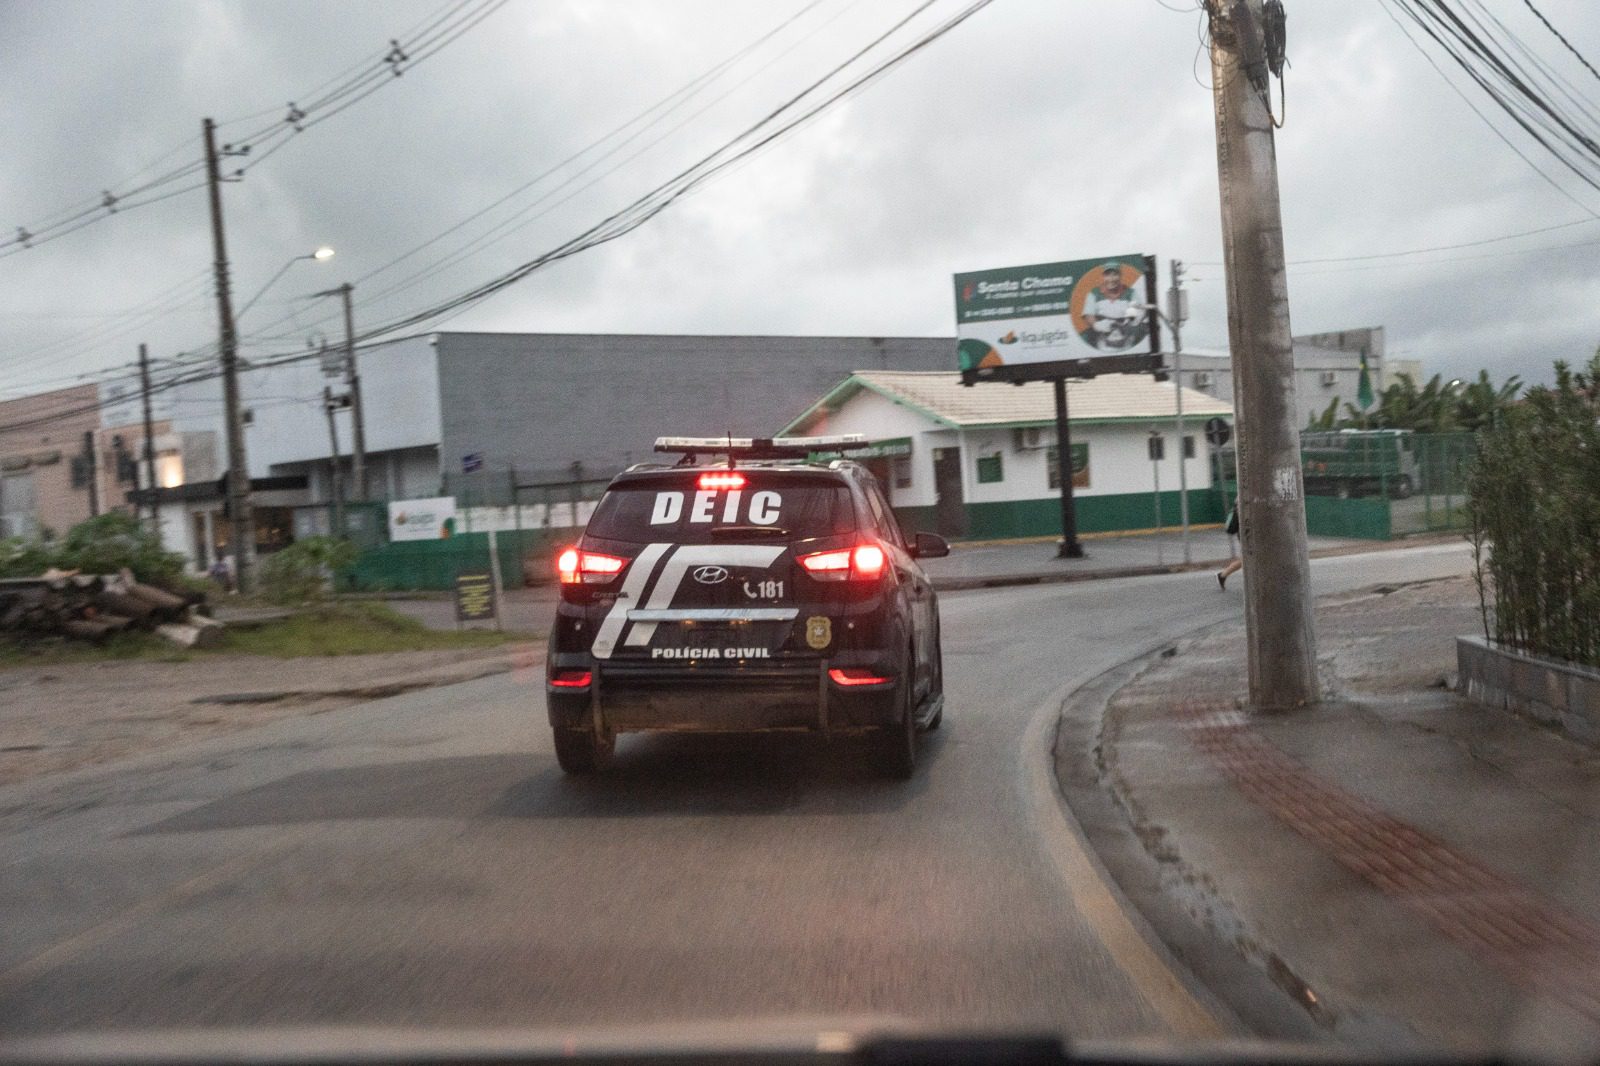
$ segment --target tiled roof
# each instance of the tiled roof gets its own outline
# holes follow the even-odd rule
[[[996,426],[1053,422],[1055,416],[1053,388],[1049,382],[1030,382],[1019,386],[1005,383],[987,383],[963,387],[959,373],[865,370],[856,372],[790,427],[798,430],[820,409],[835,410],[864,387],[910,407],[952,427]],[[1072,422],[1097,422],[1175,417],[1175,391],[1171,382],[1161,383],[1144,374],[1117,374],[1067,382],[1069,415]],[[1188,387],[1184,391],[1184,417],[1231,416],[1231,405]]]

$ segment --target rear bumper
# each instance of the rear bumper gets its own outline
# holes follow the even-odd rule
[[[899,722],[899,680],[888,684],[845,688],[828,679],[829,660],[755,669],[676,669],[602,666],[590,660],[593,680],[588,690],[546,688],[546,701],[550,724],[557,728],[587,728],[597,721],[611,731],[736,732],[786,731],[853,732]]]

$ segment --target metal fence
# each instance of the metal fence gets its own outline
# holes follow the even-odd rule
[[[1397,431],[1377,431],[1369,433],[1302,433],[1301,463],[1305,487],[1308,532],[1314,535],[1345,538],[1386,539],[1423,533],[1467,529],[1466,490],[1468,469],[1476,452],[1476,436],[1471,433],[1421,434]],[[1235,456],[1231,448],[1218,452],[1216,482],[1224,507],[1231,507],[1237,495]]]

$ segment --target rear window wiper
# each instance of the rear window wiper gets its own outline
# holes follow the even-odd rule
[[[766,536],[783,537],[788,535],[789,530],[781,527],[758,525],[730,525],[712,528],[709,532],[713,538],[733,538]]]

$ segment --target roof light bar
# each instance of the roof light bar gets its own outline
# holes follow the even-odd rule
[[[668,436],[657,438],[654,447],[655,452],[695,455],[701,453],[786,458],[804,458],[816,451],[844,451],[870,446],[867,438],[861,434],[842,434],[829,436],[762,438],[724,436],[720,437],[700,437]]]

